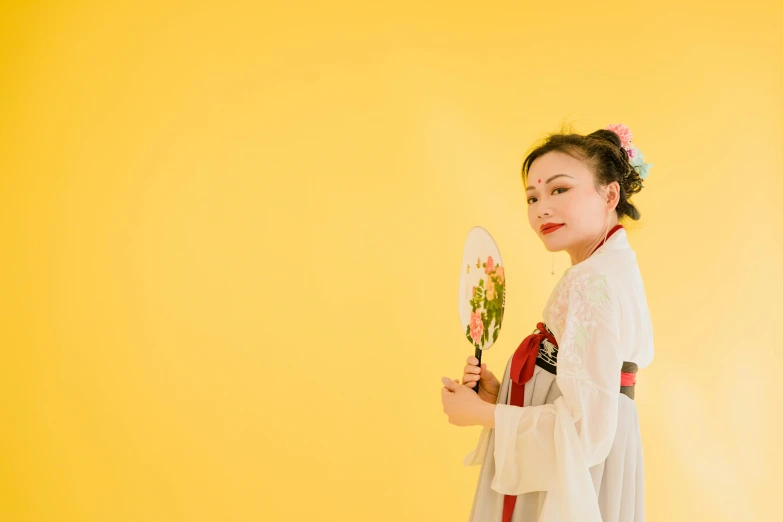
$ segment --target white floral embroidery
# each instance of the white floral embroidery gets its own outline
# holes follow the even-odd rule
[[[556,348],[548,339],[544,339],[541,344],[541,348],[543,349],[546,356],[547,360],[551,361],[554,359],[554,355]]]
[[[558,367],[558,374],[583,380],[595,389],[596,385],[589,379],[585,367],[585,346],[593,337],[598,324],[594,316],[597,307],[605,306],[610,303],[606,276],[591,270],[569,270],[558,283],[553,293],[553,297],[547,316],[552,319],[559,347],[558,360],[565,362]]]

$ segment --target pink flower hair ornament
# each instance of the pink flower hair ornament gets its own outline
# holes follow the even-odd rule
[[[632,143],[632,132],[626,125],[619,123],[608,125],[605,129],[613,132],[619,136],[622,148],[628,153],[630,163],[637,171],[642,181],[649,175],[649,171],[653,164],[645,162],[643,153]]]

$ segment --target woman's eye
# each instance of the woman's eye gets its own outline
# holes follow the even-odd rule
[[[565,191],[569,190],[568,188],[560,187],[555,189],[554,188],[553,193],[554,193],[559,190]],[[531,201],[537,199],[532,197],[527,199],[527,203],[531,205]],[[536,202],[534,201],[532,201],[532,202]]]

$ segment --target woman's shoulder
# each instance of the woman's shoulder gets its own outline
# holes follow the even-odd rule
[[[634,250],[624,249],[611,251],[600,251],[589,258],[566,269],[554,288],[545,309],[553,307],[555,312],[560,312],[571,302],[586,300],[594,304],[604,303],[609,304],[618,311],[628,302],[639,298],[639,292],[643,288]]]
[[[561,279],[556,286],[555,293],[562,294],[567,294],[575,291],[579,292],[587,288],[603,288],[608,292],[610,286],[613,286],[611,280],[617,274],[604,264],[593,262],[589,259],[585,261],[569,267],[564,273]]]
[[[628,288],[628,284],[642,280],[635,252],[631,249],[624,249],[597,253],[583,262],[573,266],[568,272],[571,279],[577,280],[581,278],[600,278],[606,281],[607,286],[613,286],[618,292]]]
[[[611,253],[598,260],[589,259],[568,268],[554,289],[545,308],[548,314],[559,315],[573,306],[595,306],[610,307],[618,318],[624,322],[631,316],[634,323],[647,322],[646,298],[644,287],[635,258],[625,254],[615,255]]]
[[[604,282],[608,297],[617,314],[624,345],[628,347],[627,360],[635,362],[642,368],[650,364],[654,353],[653,344],[652,323],[643,279],[633,249],[608,253],[600,262],[591,263],[589,267],[580,268],[594,277],[601,277]]]
[[[614,295],[614,286],[605,272],[589,263],[582,262],[567,269],[556,285],[543,311],[544,321],[552,326],[556,337],[562,333],[568,317],[578,317],[588,314],[595,307],[616,307],[618,299]]]

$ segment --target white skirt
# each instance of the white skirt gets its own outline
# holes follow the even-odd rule
[[[614,441],[609,454],[604,462],[590,468],[603,522],[641,522],[645,521],[644,504],[643,460],[639,421],[635,402],[622,393],[619,399],[618,423]],[[504,495],[492,490],[491,485],[495,470],[494,453],[494,429],[483,428],[477,446],[465,459],[463,463],[468,466],[481,464],[481,468],[470,515],[469,522],[502,522]],[[535,492],[518,495],[511,522],[577,522],[563,520],[559,514],[559,504],[556,499],[557,491]],[[558,397],[562,396],[554,376],[536,365],[533,377],[525,386],[524,406],[534,406],[553,403]],[[508,404],[511,360],[510,358],[501,384],[498,402]]]

